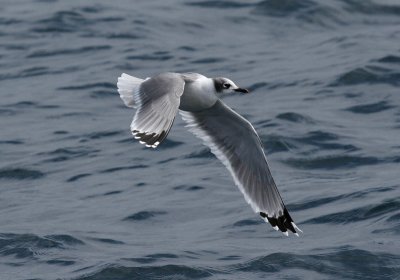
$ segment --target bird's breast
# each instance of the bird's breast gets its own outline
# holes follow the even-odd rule
[[[179,109],[186,111],[200,111],[212,107],[218,99],[214,92],[215,92],[214,84],[212,80],[207,78],[203,78],[193,82],[185,84],[184,92],[181,97]]]

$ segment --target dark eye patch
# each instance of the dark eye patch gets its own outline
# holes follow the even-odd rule
[[[222,85],[224,86],[223,87],[226,89],[230,88],[231,85],[227,83],[226,83]]]

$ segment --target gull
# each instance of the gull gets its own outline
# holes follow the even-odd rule
[[[218,98],[222,94],[240,93],[245,94],[250,92],[246,89],[240,88],[231,80],[223,77],[209,78],[197,73],[176,73],[168,72],[159,74],[153,77],[142,79],[123,73],[118,79],[117,85],[119,94],[125,105],[136,110],[130,129],[135,139],[138,139],[140,143],[152,148],[158,147],[167,136],[171,128],[178,110],[192,133],[203,140],[204,144],[209,147],[212,153],[226,166],[245,199],[255,212],[259,214],[264,221],[287,236],[289,231],[298,236],[298,231],[302,232],[293,221],[282,199],[269,169],[261,140],[250,122],[229,107]]]

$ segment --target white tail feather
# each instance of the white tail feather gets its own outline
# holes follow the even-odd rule
[[[118,79],[117,85],[120,96],[126,106],[135,108],[137,105],[134,99],[134,95],[137,94],[140,84],[145,80],[131,76],[127,74],[123,73]]]

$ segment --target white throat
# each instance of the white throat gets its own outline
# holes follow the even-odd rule
[[[212,107],[218,99],[216,95],[216,91],[213,80],[209,78],[205,77],[200,77],[194,81],[186,83],[185,86],[183,95],[181,97],[181,101],[179,109],[186,111],[198,111],[206,109]]]

